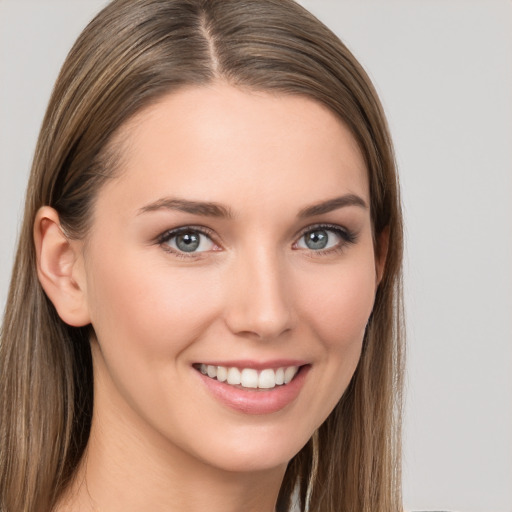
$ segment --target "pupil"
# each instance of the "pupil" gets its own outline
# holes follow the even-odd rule
[[[327,232],[323,230],[318,230],[320,231],[316,231],[309,233],[306,237],[306,244],[309,249],[317,250],[325,248],[328,242],[328,236]]]
[[[198,235],[194,233],[184,233],[186,234],[181,234],[176,237],[176,245],[181,251],[186,252],[193,252],[198,248],[200,243],[200,239]]]

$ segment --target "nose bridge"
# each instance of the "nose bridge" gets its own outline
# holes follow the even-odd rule
[[[261,246],[245,252],[237,257],[230,280],[229,305],[226,311],[226,318],[229,328],[236,333],[252,334],[264,339],[274,338],[292,328],[293,318],[291,296],[287,279],[286,265],[283,258],[273,246]]]

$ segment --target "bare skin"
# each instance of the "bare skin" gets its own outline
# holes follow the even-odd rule
[[[154,512],[273,512],[286,465],[323,422],[343,394],[358,364],[366,324],[370,313],[384,262],[376,261],[369,207],[369,188],[364,161],[350,132],[331,112],[308,98],[242,91],[220,82],[207,87],[186,89],[170,95],[132,119],[118,134],[124,145],[122,171],[99,191],[91,230],[86,241],[68,241],[61,232],[57,213],[48,207],[40,210],[35,227],[40,279],[61,317],[72,325],[92,324],[97,336],[91,341],[95,381],[94,415],[90,441],[75,480],[57,508],[57,512],[131,512],[147,510]],[[282,367],[298,368],[290,383],[259,390],[226,383],[200,372],[200,364],[262,371]]]

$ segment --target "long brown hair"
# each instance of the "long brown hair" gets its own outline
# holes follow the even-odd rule
[[[222,80],[236,87],[308,96],[327,106],[350,128],[365,158],[370,183],[371,213],[376,241],[385,230],[390,234],[385,269],[366,331],[360,362],[349,386],[330,416],[288,465],[277,503],[278,512],[289,510],[293,495],[300,501],[299,509],[320,512],[359,511],[396,512],[401,509],[400,474],[400,421],[403,360],[401,294],[402,225],[398,183],[391,142],[382,108],[368,76],[342,42],[325,26],[292,0],[114,0],[87,26],[68,55],[54,89],[40,133],[27,192],[25,213],[1,335],[0,352],[0,511],[5,512],[49,512],[73,477],[88,440],[93,405],[91,356],[88,341],[91,327],[77,328],[63,324],[38,282],[32,230],[36,213],[43,204],[56,208],[68,236],[81,239],[89,229],[94,200],[101,185],[117,170],[118,156],[112,142],[114,133],[135,113],[180,87]]]

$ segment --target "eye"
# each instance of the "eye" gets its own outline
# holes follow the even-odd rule
[[[331,226],[319,226],[309,229],[302,234],[296,245],[297,248],[306,249],[313,251],[322,251],[339,248],[341,249],[346,243],[353,243],[355,240],[355,236],[351,233],[339,227]]]
[[[166,232],[159,241],[162,244],[167,246],[173,251],[180,253],[199,253],[214,250],[217,246],[208,235],[200,230],[195,228],[186,227]]]

